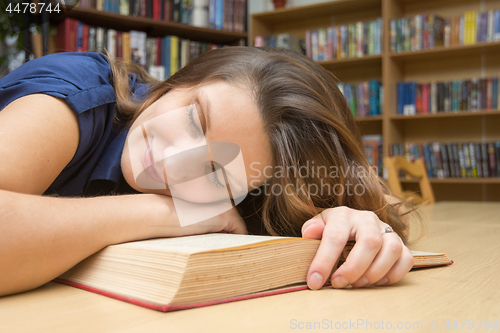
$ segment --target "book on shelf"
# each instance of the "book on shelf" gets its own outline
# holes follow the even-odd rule
[[[300,38],[291,34],[287,33],[280,34],[276,34],[265,36],[256,36],[254,39],[254,47],[279,47],[289,49],[294,51],[300,54],[305,54],[305,49],[304,51],[305,46],[304,41]]]
[[[107,28],[91,26],[70,18],[65,18],[57,27],[56,43],[57,49],[52,51],[63,52],[102,52],[106,49],[112,57],[117,57],[127,60],[131,60],[143,68],[159,80],[164,80],[195,58],[207,51],[222,46],[214,44],[187,40],[176,36],[154,37],[147,36],[146,32],[133,30],[125,32]],[[165,69],[158,69],[159,65]]]
[[[500,141],[494,141],[492,142],[452,142],[448,143],[436,142],[428,142],[397,144],[392,144],[390,147],[389,156],[403,156],[411,162],[418,158],[423,158],[429,178],[479,178],[498,177],[500,174]]]
[[[458,79],[450,81],[414,82],[415,81],[397,82],[397,114],[403,115],[432,114],[443,112],[484,111],[498,110],[500,103],[500,95],[498,89],[498,77],[487,77],[483,78]]]
[[[164,238],[118,244],[109,246],[85,259],[53,281],[66,284],[145,307],[165,312],[204,306],[283,293],[307,289],[306,278],[309,267],[321,241],[296,237],[263,236],[227,234],[204,234],[200,235],[174,238]],[[413,268],[449,265],[454,262],[444,254],[412,251],[415,261]],[[354,242],[348,242],[332,272],[344,262],[353,246]]]
[[[483,42],[493,42],[500,41],[500,9],[492,9],[487,11],[480,11],[474,10],[465,12],[460,15],[447,18],[431,13],[418,14],[410,17],[395,18],[390,20],[390,48],[391,52],[400,52],[424,50],[442,46],[446,47],[460,45],[472,45]]]
[[[363,117],[380,115],[383,108],[383,88],[380,80],[370,80],[357,84],[337,83],[340,90],[346,99],[347,102],[354,117]]]
[[[362,135],[362,140],[365,151],[365,155],[371,167],[375,169],[378,175],[382,177],[383,175],[383,140],[382,135]]]
[[[97,10],[118,13],[122,15],[128,15],[149,18],[162,21],[180,23],[201,27],[239,32],[246,32],[247,20],[246,16],[247,10],[247,0],[98,0],[94,1],[90,0],[81,0],[78,5],[83,8],[92,8]]]
[[[382,18],[377,18],[376,20],[367,22],[360,21],[346,25],[334,26],[326,28],[305,30],[305,54],[309,57],[316,61],[327,61],[337,59],[367,56],[381,54],[382,50]]]

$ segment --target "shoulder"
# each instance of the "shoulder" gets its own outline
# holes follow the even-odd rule
[[[4,77],[0,81],[0,110],[16,99],[29,94],[44,93],[56,97],[63,98],[75,113],[79,114],[98,106],[115,102],[115,95],[112,82],[112,73],[108,58],[104,54],[93,52],[66,52],[52,54],[37,58],[25,63]]]
[[[111,70],[109,62],[106,56],[100,53],[92,52],[66,52],[47,55],[39,58],[34,59],[24,64],[0,80],[0,89],[20,80],[35,80],[55,78],[73,84],[82,90],[90,85],[94,86],[99,84],[108,83],[111,78]]]

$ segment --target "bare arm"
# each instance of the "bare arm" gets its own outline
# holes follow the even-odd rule
[[[171,197],[154,194],[145,194],[83,198],[65,198],[41,196],[72,158],[78,145],[79,134],[76,116],[62,100],[45,95],[34,94],[15,100],[0,112],[0,178],[0,278],[0,296],[28,290],[40,286],[61,274],[88,256],[111,244],[158,237],[170,237],[222,231],[238,233],[246,233],[246,228],[234,209],[208,221],[180,228]]]
[[[163,236],[178,236],[181,230],[175,219],[175,214],[171,214],[165,202],[165,197],[145,194],[88,198],[62,198],[23,194],[0,190],[0,254],[0,296],[27,290],[40,286],[61,274],[88,256],[111,244]],[[163,228],[149,226],[163,223]]]
[[[150,220],[158,221],[159,208],[164,215],[162,223],[171,224],[176,221],[163,197],[160,207],[158,197],[145,195],[93,198],[61,198],[40,196],[54,180],[73,157],[78,146],[79,132],[77,117],[62,99],[42,94],[32,94],[17,99],[5,107],[0,113],[0,179],[0,254],[0,296],[36,287],[54,278],[86,257],[110,244],[159,236],[146,226]]]

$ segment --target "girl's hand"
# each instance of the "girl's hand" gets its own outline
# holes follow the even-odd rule
[[[342,206],[325,210],[305,223],[302,228],[302,238],[320,239],[321,243],[310,267],[307,277],[307,282],[310,289],[320,289],[326,281],[348,240],[355,240],[356,242],[345,262],[335,271],[331,277],[332,286],[336,288],[343,288],[350,284],[354,287],[363,287],[371,284],[378,285],[384,285],[396,283],[412,268],[414,260],[412,255],[396,232],[382,234],[389,225],[381,221],[376,214],[370,211],[361,211]]]
[[[172,197],[164,195],[154,194],[140,194],[140,196],[148,196],[154,203],[154,207],[158,207],[156,211],[158,216],[152,224],[152,227],[156,233],[155,237],[174,237],[212,233],[224,233],[247,234],[247,230],[246,225],[235,207],[214,217],[189,225],[181,226],[179,222]]]

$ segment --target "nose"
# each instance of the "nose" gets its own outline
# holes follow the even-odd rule
[[[207,144],[196,148],[186,149],[181,149],[174,147],[168,147],[164,152],[163,166],[167,177],[168,184],[173,185],[178,184],[201,177],[212,171],[210,168],[211,162]]]

